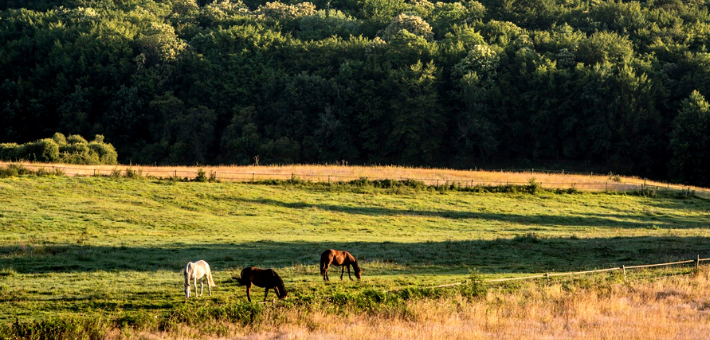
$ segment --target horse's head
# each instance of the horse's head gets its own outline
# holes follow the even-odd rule
[[[354,264],[353,262],[354,272],[356,277],[359,281],[361,278],[362,268],[355,262]]]
[[[277,292],[279,299],[285,299],[288,293],[285,287],[284,283],[282,279],[276,275],[276,287],[274,287],[276,292]]]

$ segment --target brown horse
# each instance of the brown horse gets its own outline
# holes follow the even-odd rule
[[[254,267],[243,268],[241,272],[241,276],[238,280],[240,285],[246,285],[246,291],[249,302],[251,302],[250,293],[252,285],[265,288],[265,295],[264,300],[265,302],[270,288],[271,290],[273,288],[280,300],[286,298],[287,294],[283,281],[273,269],[261,269]]]
[[[356,259],[349,252],[330,249],[325,251],[321,254],[320,265],[320,270],[321,274],[325,280],[329,281],[328,273],[328,269],[331,264],[343,267],[341,273],[341,279],[342,281],[345,269],[347,267],[349,277],[352,281],[350,274],[350,265],[352,265],[357,279],[360,280],[362,270],[359,266]]]

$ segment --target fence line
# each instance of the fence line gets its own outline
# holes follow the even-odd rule
[[[569,182],[536,182],[540,187],[550,189],[572,189],[586,191],[624,192],[637,191],[648,192],[661,191],[681,193],[687,196],[693,194],[704,197],[710,198],[710,190],[701,190],[681,185],[649,185],[645,183],[640,184],[630,183],[620,183],[613,181]],[[144,170],[140,168],[134,170],[130,167],[123,169],[107,169],[73,166],[50,166],[18,163],[31,169],[60,170],[70,175],[77,176],[102,176],[118,174],[120,176],[132,171],[143,176],[155,176],[155,174],[165,174],[168,179],[177,177],[184,178],[196,176],[198,170]],[[221,175],[215,171],[209,171],[206,175],[214,175],[215,179],[222,181],[232,181],[251,182],[267,180],[286,180],[300,178],[324,182],[356,180],[363,176],[332,174],[279,174],[259,172],[231,172]],[[399,177],[392,179],[420,181],[428,185],[443,186],[455,185],[460,187],[471,188],[479,186],[530,185],[530,182],[520,181],[477,180],[473,179],[446,178]],[[594,175],[594,172],[584,173],[549,170],[521,169],[500,169],[499,172],[509,172],[554,173],[584,175]]]
[[[578,275],[614,271],[621,270],[624,274],[624,278],[626,278],[626,270],[631,269],[645,268],[676,265],[679,264],[695,263],[695,269],[698,270],[700,262],[710,261],[710,258],[700,258],[698,254],[697,259],[655,264],[637,265],[616,267],[601,269],[581,271],[554,273],[548,273],[522,277],[503,278],[482,280],[483,283],[492,283],[536,279],[545,278],[549,285],[549,278],[552,277],[571,276]],[[463,280],[465,281],[435,286],[419,287],[417,288],[430,289],[442,288],[461,285],[467,283],[469,280]],[[403,290],[408,288],[407,287],[401,288],[384,291],[384,293]]]

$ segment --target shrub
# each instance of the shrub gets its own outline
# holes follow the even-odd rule
[[[128,178],[135,179],[139,179],[143,177],[142,172],[142,170],[134,170],[129,168],[125,170],[125,177]]]
[[[18,152],[20,147],[18,144],[14,143],[2,143],[4,144],[0,144],[0,160],[12,161],[17,160],[18,156]]]
[[[467,297],[472,298],[476,298],[485,297],[487,293],[487,288],[483,281],[483,277],[478,270],[470,271],[469,280],[464,284],[460,286],[460,291],[461,295]]]
[[[207,182],[208,180],[208,179],[204,170],[200,169],[198,169],[197,175],[194,180],[194,181],[199,182]]]
[[[67,144],[67,139],[64,134],[57,132],[53,135],[52,139],[60,146],[60,147],[66,144]]]
[[[18,154],[18,158],[27,160],[43,162],[56,162],[59,158],[59,146],[54,140],[47,138],[21,145]]]
[[[69,144],[86,144],[88,143],[86,139],[79,135],[71,135],[67,137],[66,140]]]
[[[104,137],[101,135],[96,135],[95,139],[91,143],[87,142],[84,138],[78,135],[71,135],[67,137],[57,131],[53,137],[39,140],[20,145],[13,143],[0,144],[0,160],[9,161],[16,161],[22,159],[31,161],[48,162],[57,162],[73,164],[117,164],[117,153],[113,145],[104,142]]]
[[[112,144],[103,143],[103,135],[96,135],[95,140],[88,144],[90,151],[97,155],[99,160],[100,164],[117,164],[117,153],[115,149]]]
[[[45,168],[40,168],[35,171],[28,169],[21,165],[14,164],[10,164],[5,167],[0,167],[0,178],[13,177],[24,175],[47,176],[52,176],[54,175],[59,176],[64,175],[64,171],[57,169],[49,170]]]
[[[537,182],[536,182],[535,178],[530,178],[529,183],[526,188],[529,193],[534,194],[541,190],[541,185]]]

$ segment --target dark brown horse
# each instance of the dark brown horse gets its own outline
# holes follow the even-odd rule
[[[342,281],[345,269],[347,267],[349,277],[352,281],[350,274],[350,266],[352,265],[357,279],[360,280],[362,270],[359,266],[356,259],[349,252],[330,249],[325,251],[321,254],[320,265],[320,270],[321,274],[325,280],[329,281],[328,273],[328,269],[331,264],[343,267],[341,273],[341,279]]]
[[[246,291],[249,302],[251,302],[250,293],[252,285],[265,288],[265,295],[264,300],[265,302],[270,288],[271,290],[273,288],[280,300],[286,298],[287,294],[283,281],[273,269],[261,269],[254,267],[243,268],[241,272],[241,276],[238,280],[240,285],[246,285]]]

